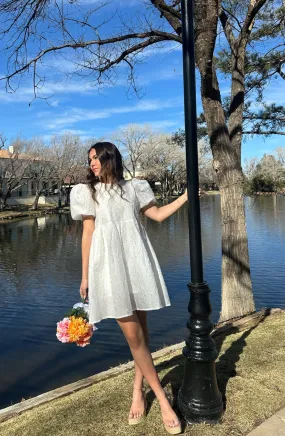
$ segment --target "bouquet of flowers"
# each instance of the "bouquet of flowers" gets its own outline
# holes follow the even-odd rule
[[[78,303],[73,306],[71,311],[65,315],[63,319],[57,323],[57,330],[56,335],[58,340],[63,343],[76,343],[77,346],[84,347],[90,344],[90,340],[93,335],[93,331],[98,329],[93,324],[89,323],[89,308],[88,304],[82,303]]]

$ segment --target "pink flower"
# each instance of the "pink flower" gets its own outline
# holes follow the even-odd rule
[[[66,317],[61,321],[57,323],[57,334],[56,332],[57,339],[63,343],[68,343],[70,338],[69,339],[68,328],[70,323],[70,319]]]

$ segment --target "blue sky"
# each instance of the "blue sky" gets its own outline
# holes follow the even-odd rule
[[[42,94],[46,96],[52,96],[49,100],[49,105],[43,100],[37,99],[29,106],[33,98],[32,81],[27,78],[21,81],[21,85],[15,93],[6,93],[3,82],[0,82],[0,104],[1,118],[0,131],[10,139],[19,134],[24,137],[40,136],[47,140],[54,134],[60,134],[69,131],[79,135],[84,139],[91,137],[108,139],[115,130],[130,123],[149,124],[156,130],[170,133],[184,127],[182,67],[182,54],[180,45],[172,43],[161,48],[148,48],[147,59],[137,65],[136,73],[138,83],[141,87],[140,98],[128,91],[125,78],[126,67],[122,66],[118,70],[118,78],[115,84],[106,86],[99,91],[84,79],[63,76],[60,72],[72,71],[72,65],[63,57],[49,58],[41,68],[41,72],[46,76],[47,82],[43,85]],[[265,153],[269,153],[278,146],[285,146],[284,136],[274,136],[267,138],[249,138],[244,142],[242,154],[244,159],[256,156],[260,157]],[[285,82],[280,79],[273,82],[266,92],[266,101],[285,105]],[[129,13],[137,7],[137,0],[132,0],[119,7],[120,11]],[[230,89],[230,82],[220,76],[220,85],[222,96],[227,95]],[[197,73],[197,113],[202,110],[199,91],[200,81]],[[1,65],[0,76],[6,73],[3,67],[5,58],[1,55]]]

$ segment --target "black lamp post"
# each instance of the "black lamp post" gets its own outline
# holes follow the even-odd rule
[[[183,382],[178,394],[178,407],[187,422],[216,422],[220,419],[223,409],[222,398],[217,385],[215,361],[217,354],[215,344],[210,335],[213,326],[210,320],[211,308],[209,296],[210,290],[203,277],[203,268],[201,234],[200,209],[198,191],[199,187],[198,164],[197,135],[196,96],[195,73],[194,37],[193,14],[193,0],[182,0],[183,63],[184,73],[185,130],[186,145],[187,184],[189,200],[189,231],[191,274],[191,282],[188,286],[191,295],[188,309],[190,313],[190,321],[186,324],[190,332],[189,337],[186,341],[186,345],[183,349],[183,353],[186,358]]]

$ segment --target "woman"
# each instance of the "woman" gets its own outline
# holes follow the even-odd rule
[[[129,425],[138,424],[145,416],[146,405],[143,381],[144,377],[155,394],[160,405],[164,425],[167,432],[171,434],[181,433],[181,425],[161,386],[148,346],[147,311],[169,306],[170,302],[164,280],[154,251],[139,217],[140,211],[150,219],[161,222],[176,212],[187,200],[187,194],[184,194],[170,204],[157,208],[155,197],[147,181],[135,179],[129,181],[123,180],[123,170],[122,157],[116,146],[108,142],[98,142],[88,150],[89,162],[88,184],[78,184],[71,190],[71,213],[74,220],[83,220],[82,249],[82,279],[80,287],[80,296],[89,299],[89,319],[91,323],[96,323],[106,318],[115,318],[124,333],[135,363],[135,372],[132,403],[129,415]]]

